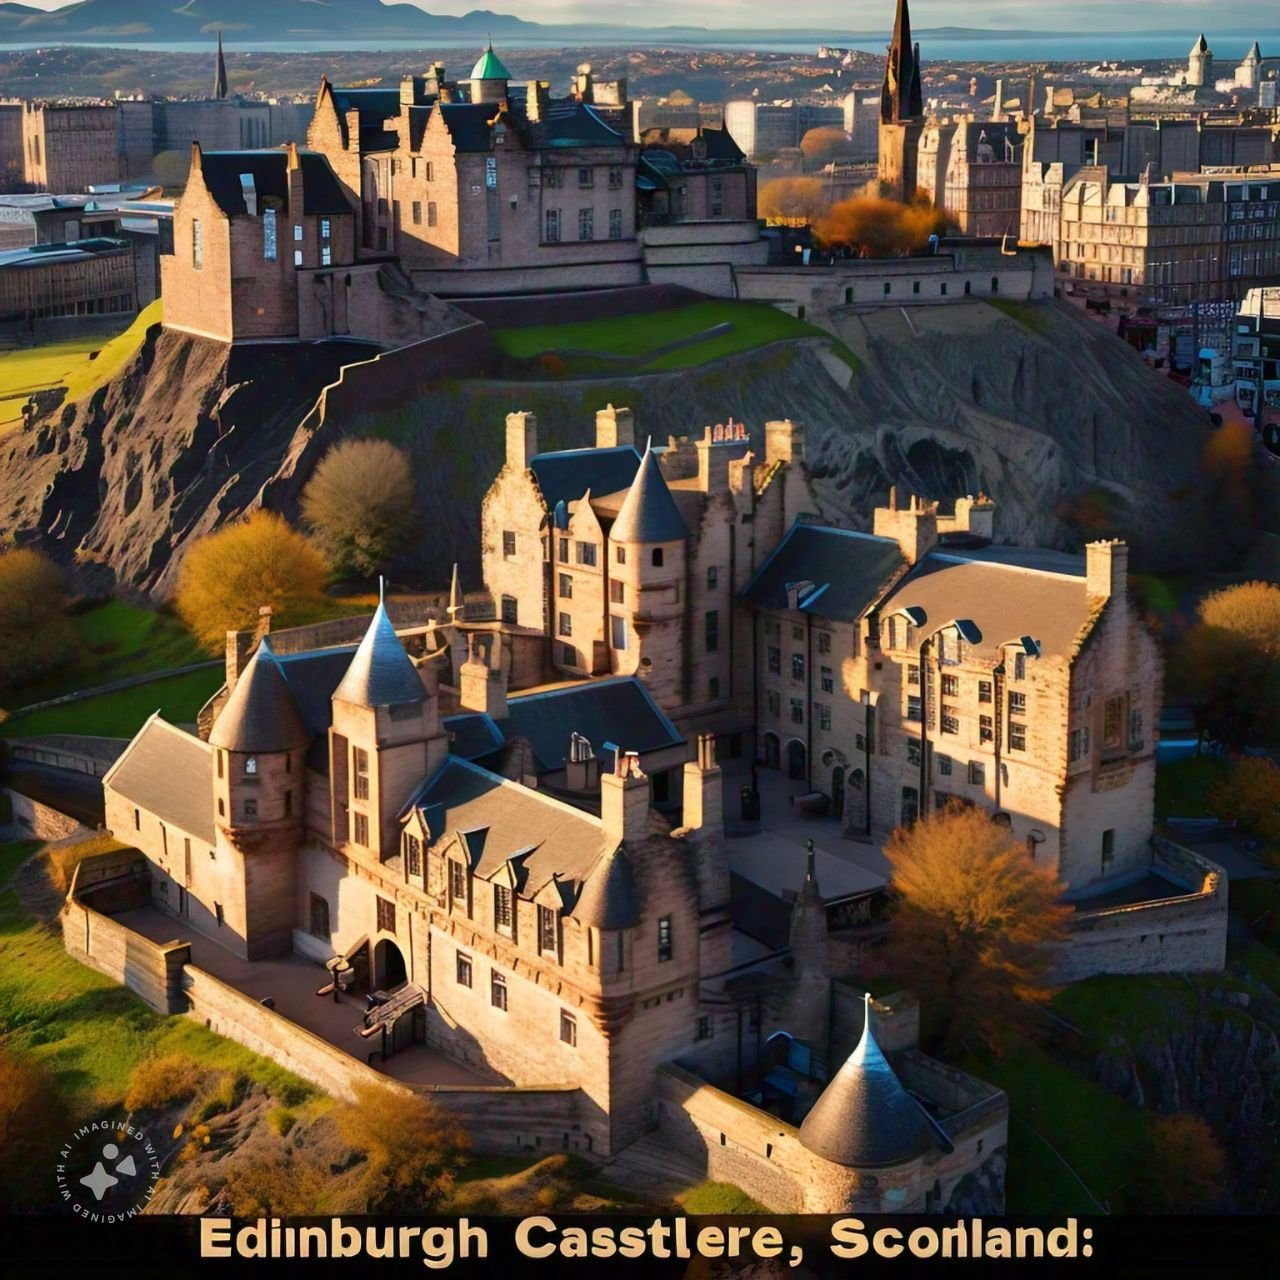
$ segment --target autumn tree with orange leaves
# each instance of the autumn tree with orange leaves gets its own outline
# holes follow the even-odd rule
[[[944,235],[948,229],[949,220],[945,212],[924,201],[907,204],[879,197],[861,196],[835,203],[814,225],[814,234],[824,248],[846,248],[861,257],[875,258],[905,255],[926,248],[931,234]]]
[[[1071,910],[1059,901],[1065,887],[1050,871],[1033,866],[1025,846],[983,810],[954,803],[893,834],[884,850],[892,868],[890,924],[885,961],[894,979],[915,992],[921,1001],[922,1028],[926,1041],[952,1054],[982,1045],[998,1053],[1036,1025],[1035,1010],[1047,1002],[1051,993],[1046,977],[1052,944],[1062,939]]]
[[[759,214],[772,224],[807,225],[822,217],[830,204],[822,179],[810,177],[781,177],[766,182],[760,187],[757,204]]]

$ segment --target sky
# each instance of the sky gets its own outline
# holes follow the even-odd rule
[[[612,0],[602,8],[596,0],[409,0],[430,12],[459,15],[483,7],[544,24],[604,20],[644,27],[668,24],[756,28],[803,27],[869,32],[890,27],[895,0],[792,0],[782,9],[775,0],[623,0]],[[1193,37],[1202,28],[1220,31],[1231,28],[1275,28],[1278,24],[1269,0],[1160,0],[1022,0],[910,0],[913,27],[958,26],[1101,32],[1106,31],[1187,30]],[[65,0],[24,0],[42,9],[61,8]]]

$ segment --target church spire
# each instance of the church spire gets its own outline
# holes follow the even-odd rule
[[[213,92],[214,99],[225,100],[228,96],[228,78],[223,49],[221,29],[219,29],[217,39],[217,52],[215,78]]]
[[[881,103],[881,122],[886,123],[898,123],[923,116],[923,103],[920,67],[919,46],[912,43],[909,12],[907,0],[898,0],[893,37],[888,53]]]

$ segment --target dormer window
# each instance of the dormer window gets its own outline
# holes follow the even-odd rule
[[[256,776],[258,772],[258,763],[256,757],[250,756],[245,759],[244,771],[247,776]]]

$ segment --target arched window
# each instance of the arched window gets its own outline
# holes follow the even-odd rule
[[[250,756],[245,759],[244,771],[246,775],[253,776],[257,774],[258,770],[258,763],[256,757]]]

